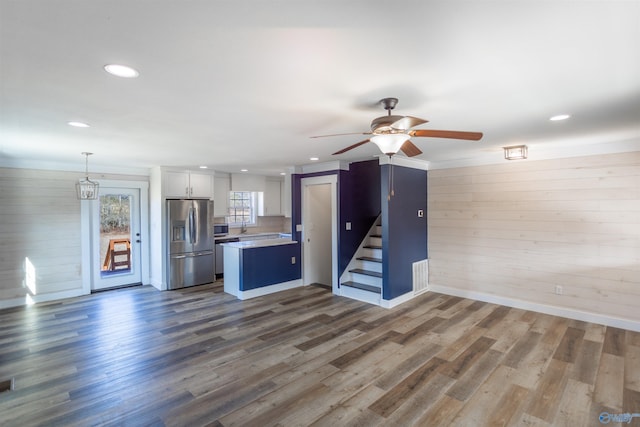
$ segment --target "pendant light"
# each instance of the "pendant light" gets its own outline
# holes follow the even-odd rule
[[[96,200],[98,196],[99,183],[90,180],[88,173],[88,157],[94,153],[86,152],[80,153],[85,156],[85,178],[80,179],[76,184],[76,188],[77,198],[80,200]]]

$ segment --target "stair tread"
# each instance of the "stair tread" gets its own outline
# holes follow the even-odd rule
[[[369,237],[380,238],[382,238],[382,235],[378,234],[372,234],[370,235],[369,236]]]
[[[356,258],[358,260],[368,261],[373,262],[382,263],[382,259],[380,258],[365,256],[361,256]]]
[[[350,272],[355,273],[376,277],[382,278],[382,273],[364,269],[357,268],[349,270]]]
[[[382,246],[374,245],[366,245],[364,246],[363,247],[363,248],[370,249],[382,249]]]
[[[381,294],[381,289],[378,287],[351,281],[348,281],[341,284],[341,285],[355,288],[375,293]]]

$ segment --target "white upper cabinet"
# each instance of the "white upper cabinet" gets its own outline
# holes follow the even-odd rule
[[[216,175],[214,183],[214,217],[222,217],[227,216],[228,209],[228,205],[230,186],[230,178],[228,174],[223,175]]]
[[[231,174],[231,191],[236,191],[264,192],[266,183],[265,176],[261,175],[243,174]]]
[[[164,171],[164,196],[168,198],[174,197],[181,198],[203,198],[212,199],[214,194],[214,178],[212,174],[187,171]]]
[[[265,187],[263,203],[263,208],[262,215],[265,216],[282,215],[281,192],[281,180],[271,180],[267,179],[265,182]]]
[[[195,172],[189,172],[190,182],[190,186],[191,192],[190,197],[197,198],[208,198],[210,199],[214,197],[214,179],[213,175]]]

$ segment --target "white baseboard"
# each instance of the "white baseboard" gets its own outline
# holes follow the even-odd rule
[[[87,295],[89,294],[82,289],[75,289],[59,292],[49,293],[27,297],[28,296],[4,300],[0,300],[0,309],[29,305],[36,303],[40,303]]]
[[[386,300],[382,299],[380,305],[381,307],[386,308],[392,308],[396,306],[406,302],[414,298],[417,295],[413,292],[408,292],[404,294],[391,300]]]
[[[290,281],[262,287],[246,291],[238,291],[237,299],[244,300],[253,298],[278,292],[303,286],[302,279],[298,279]]]
[[[549,305],[500,296],[439,285],[429,284],[430,291],[443,294],[461,297],[527,310],[583,321],[600,324],[633,331],[640,332],[640,322],[616,317],[586,312],[579,310]]]

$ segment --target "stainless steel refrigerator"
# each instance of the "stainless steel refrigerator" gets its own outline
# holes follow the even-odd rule
[[[212,228],[213,210],[213,202],[208,200],[167,200],[168,246],[168,289],[176,289],[208,283],[215,281],[214,233]]]

